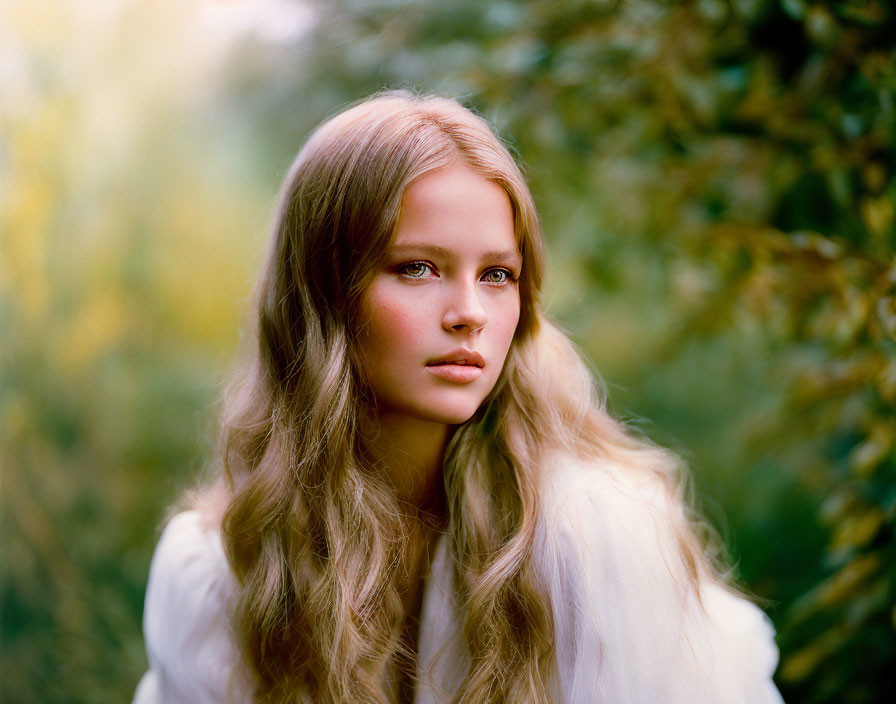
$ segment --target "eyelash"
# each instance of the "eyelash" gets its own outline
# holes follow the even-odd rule
[[[428,268],[430,271],[435,272],[435,267],[430,263],[423,261],[414,261],[401,265],[398,269],[399,274],[408,279],[419,279],[424,278],[421,276],[415,276],[407,274],[407,270],[411,267],[419,266]],[[500,281],[487,281],[493,285],[502,285],[508,283],[516,283],[519,277],[514,277],[513,273],[510,269],[503,267],[495,267],[486,271],[482,276],[484,277],[493,272],[502,272],[505,276],[504,280]]]

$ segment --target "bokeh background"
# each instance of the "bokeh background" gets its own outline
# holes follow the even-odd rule
[[[788,702],[868,704],[896,700],[896,301],[896,52],[896,11],[888,0],[361,0],[241,2],[237,0],[11,0],[0,7],[0,459],[2,465],[0,698],[4,702],[127,702],[146,664],[139,624],[149,560],[167,506],[200,476],[213,448],[216,400],[236,358],[254,274],[259,267],[279,183],[308,130],[343,105],[384,87],[407,86],[456,94],[496,124],[524,163],[543,218],[550,258],[546,303],[604,376],[615,411],[689,459],[703,510],[724,537],[744,584],[763,600],[777,627],[782,656],[776,679]]]

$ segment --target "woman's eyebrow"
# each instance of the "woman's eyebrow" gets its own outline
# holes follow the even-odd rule
[[[407,243],[399,245],[391,245],[388,250],[396,257],[423,254],[445,258],[449,258],[454,255],[454,251],[440,246],[426,243]],[[489,251],[481,253],[481,260],[495,261],[502,263],[521,265],[522,257],[517,249],[503,250]]]

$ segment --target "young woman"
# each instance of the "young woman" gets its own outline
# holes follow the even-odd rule
[[[544,252],[531,194],[511,156],[483,120],[450,99],[393,92],[377,95],[326,121],[308,138],[285,182],[271,250],[258,290],[257,351],[223,422],[222,479],[169,522],[152,561],[144,623],[150,665],[134,699],[141,704],[193,702],[368,702],[561,703],[780,702],[771,678],[777,659],[773,630],[762,612],[729,588],[711,560],[682,497],[677,458],[631,433],[607,413],[586,367],[566,337],[546,319],[538,303]]]

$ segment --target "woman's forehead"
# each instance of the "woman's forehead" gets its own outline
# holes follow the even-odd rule
[[[467,242],[471,239],[487,241],[492,248],[511,249],[516,245],[514,210],[509,197],[501,185],[482,176],[465,166],[458,164],[429,172],[411,183],[402,195],[399,215],[391,238],[394,245],[403,245],[419,241],[426,244],[447,246],[444,241]]]

